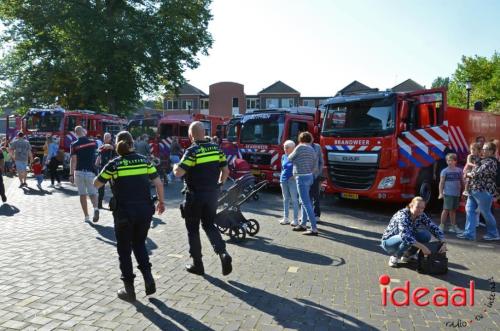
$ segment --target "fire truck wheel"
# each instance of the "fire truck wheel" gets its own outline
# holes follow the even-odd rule
[[[417,190],[416,194],[422,197],[427,205],[429,205],[432,201],[432,181],[430,177],[431,176],[426,176],[425,174],[421,174],[421,175],[417,183]]]

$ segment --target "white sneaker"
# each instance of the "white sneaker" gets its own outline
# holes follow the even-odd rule
[[[286,225],[291,223],[287,220],[289,219],[283,219],[279,222],[281,225]]]
[[[57,183],[56,186],[57,188],[61,188],[62,187],[61,183]]]
[[[298,221],[294,221],[289,224],[293,227],[294,227],[300,224],[299,223]]]
[[[54,188],[54,184],[51,184],[47,187],[51,188]]]
[[[90,222],[90,216],[85,216],[84,222],[85,221],[86,222]]]
[[[407,263],[411,261],[412,260],[416,260],[418,259],[417,254],[415,254],[411,256],[402,256],[400,259],[401,262],[403,263]]]
[[[500,240],[500,236],[498,236],[494,237],[489,235],[485,235],[484,237],[483,235],[483,239],[487,241],[496,241]]]
[[[398,265],[398,258],[395,256],[391,256],[389,260],[388,265],[391,267],[397,267]]]
[[[451,225],[449,229],[449,232],[454,233],[456,233],[459,234],[464,232],[456,225]]]

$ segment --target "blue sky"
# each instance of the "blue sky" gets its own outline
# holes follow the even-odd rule
[[[465,1],[461,0],[422,0],[418,1],[374,0],[343,1],[331,0],[214,0],[211,7],[214,18],[209,27],[215,41],[208,57],[200,57],[201,64],[197,69],[187,71],[185,77],[194,85],[207,92],[210,84],[222,81],[235,81],[245,85],[245,94],[255,94],[275,81],[281,80],[301,92],[302,96],[330,96],[355,79],[373,87],[385,89],[409,78],[429,87],[436,76],[449,76],[454,72],[462,55],[478,55],[490,57],[495,50],[500,51],[500,0]]]

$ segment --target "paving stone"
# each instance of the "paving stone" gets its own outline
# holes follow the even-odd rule
[[[157,286],[157,294],[145,298],[143,281],[138,270],[135,281],[138,303],[130,304],[116,298],[116,291],[121,285],[112,218],[110,212],[103,209],[99,223],[89,224],[82,221],[81,211],[74,187],[65,183],[62,190],[47,189],[51,194],[29,195],[17,187],[13,179],[5,178],[10,205],[20,209],[13,217],[0,214],[0,229],[2,236],[0,243],[0,329],[55,330],[170,330],[308,330],[441,330],[447,320],[474,318],[481,301],[489,295],[486,278],[497,275],[500,268],[498,254],[500,243],[464,242],[448,236],[449,246],[450,273],[440,277],[421,275],[406,267],[392,269],[387,266],[388,257],[379,247],[381,234],[396,208],[375,203],[335,201],[329,198],[324,200],[320,236],[315,238],[303,237],[276,222],[281,216],[281,196],[275,189],[262,192],[260,201],[250,201],[242,206],[244,216],[258,220],[261,225],[260,233],[239,244],[227,242],[227,249],[233,257],[234,273],[222,278],[219,259],[213,252],[205,234],[201,231],[206,277],[200,277],[186,273],[183,266],[189,259],[186,231],[178,211],[180,183],[168,185],[166,192],[167,211],[149,232],[148,246]],[[382,307],[378,278],[382,273],[400,281],[390,286],[402,286],[405,280],[410,280],[412,288],[420,286],[444,286],[450,289],[456,286],[466,286],[471,279],[476,281],[476,307],[419,308],[413,305],[404,308]],[[498,330],[500,315],[495,305],[475,326],[479,329]],[[463,215],[459,214],[458,225],[463,226]],[[478,239],[485,231],[479,229]]]

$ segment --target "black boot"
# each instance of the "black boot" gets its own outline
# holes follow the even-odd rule
[[[103,200],[99,199],[98,202],[98,209],[103,209]]]
[[[204,275],[204,268],[203,263],[201,259],[193,259],[193,263],[191,264],[187,264],[185,267],[188,272],[198,275]]]
[[[222,269],[222,273],[224,276],[229,275],[232,271],[232,259],[230,255],[226,252],[219,254],[220,260],[221,258]]]
[[[118,298],[128,302],[135,302],[136,298],[136,296],[133,281],[123,281],[124,283],[124,288],[119,290],[117,293]]]
[[[142,272],[145,284],[145,291],[146,295],[150,295],[155,293],[156,291],[156,287],[155,283],[151,270],[143,272]]]

